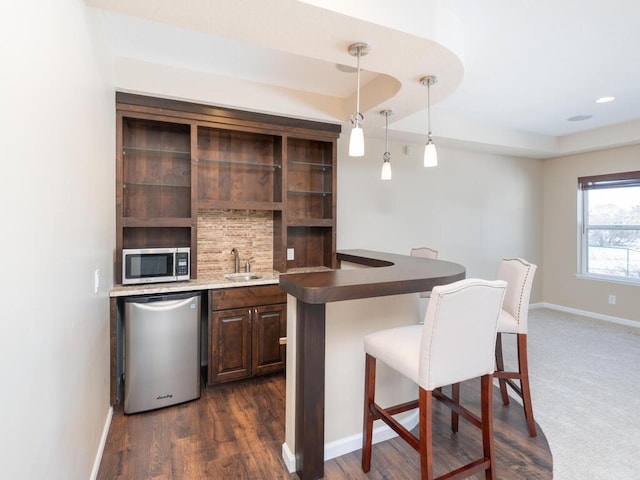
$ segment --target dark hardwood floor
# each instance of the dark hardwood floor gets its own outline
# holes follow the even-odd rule
[[[275,479],[298,479],[297,475],[288,473],[281,457],[282,444],[284,440],[285,376],[279,374],[203,389],[201,399],[180,405],[140,414],[124,415],[120,407],[115,409],[97,479],[159,480],[196,479],[270,480]],[[514,402],[508,407],[503,407],[497,394],[494,398],[494,423],[498,479],[547,480],[552,478],[552,457],[544,434],[538,425],[538,438],[529,438],[521,406]],[[325,462],[325,478],[331,480],[356,479],[395,480],[420,478],[418,454],[398,438],[374,446],[371,472],[365,476],[360,467],[360,450]],[[479,431],[461,419],[459,433],[452,434],[449,427],[450,409],[435,401],[434,422],[434,469],[436,475],[461,464],[482,452]],[[462,384],[462,396],[465,406],[479,406],[478,388]]]

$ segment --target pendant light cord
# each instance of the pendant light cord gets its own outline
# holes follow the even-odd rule
[[[356,119],[357,125],[360,125],[360,61],[361,47],[357,47],[357,91]]]
[[[430,126],[430,93],[431,79],[427,80],[428,103],[428,139],[431,139],[432,135],[431,129]]]
[[[386,152],[389,152],[388,141],[388,122],[389,112],[385,113],[385,138],[386,148]]]

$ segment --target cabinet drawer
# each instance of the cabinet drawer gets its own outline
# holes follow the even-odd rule
[[[210,290],[210,305],[212,311],[234,308],[240,308],[283,303],[286,303],[286,293],[277,285],[263,285],[259,286],[231,288],[215,290]]]

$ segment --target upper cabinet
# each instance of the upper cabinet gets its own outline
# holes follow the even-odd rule
[[[295,138],[289,138],[287,142],[288,171],[287,182],[287,209],[289,226],[331,226],[335,216],[334,207],[335,174],[335,156],[333,150],[333,143]]]
[[[282,272],[292,268],[324,266],[336,268],[336,144],[341,126],[123,93],[116,93],[117,140],[116,173],[116,278],[121,279],[122,248],[147,248],[173,246],[191,248],[192,278],[197,278],[197,216],[199,208],[273,211],[273,268]]]
[[[122,164],[122,215],[132,227],[139,221],[143,223],[152,218],[159,219],[187,219],[191,217],[191,168],[190,129],[189,125],[171,123],[131,118],[122,118],[122,144],[121,148]]]
[[[257,210],[282,210],[282,138],[278,136],[198,126],[198,205],[202,207]]]
[[[125,112],[117,110],[116,174],[116,261],[115,268],[117,283],[122,281],[122,248],[191,247],[193,265],[197,258],[195,232],[198,212],[194,207],[194,192],[195,164],[191,151],[191,136],[192,126],[187,122],[168,121],[159,117]]]
[[[287,150],[286,209],[285,215],[286,220],[284,228],[287,247],[285,264],[283,270],[312,266],[326,266],[335,269],[336,234],[336,141],[295,137],[287,137]]]

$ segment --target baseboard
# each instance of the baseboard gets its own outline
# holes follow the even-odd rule
[[[90,480],[94,480],[98,478],[97,477],[101,461],[106,443],[110,426],[111,421],[113,416],[113,408],[114,407],[110,406],[105,423],[96,456],[90,478]]]
[[[563,312],[582,316],[630,327],[640,328],[640,322],[635,321],[619,317],[605,315],[558,305],[543,302],[539,304],[536,304],[537,308],[546,308]],[[531,305],[530,308],[534,308]]]
[[[291,451],[289,447],[286,442],[282,444],[282,457],[289,473],[295,473],[297,470],[295,455]]]
[[[344,455],[362,448],[362,433],[358,433],[325,444],[324,453],[324,461]],[[376,444],[398,436],[393,430],[385,424],[383,424],[373,429],[373,439],[372,443]],[[290,474],[296,471],[296,458],[285,442],[282,446],[282,457]],[[402,425],[410,431],[418,425],[418,412],[416,410],[400,421],[401,426]]]

